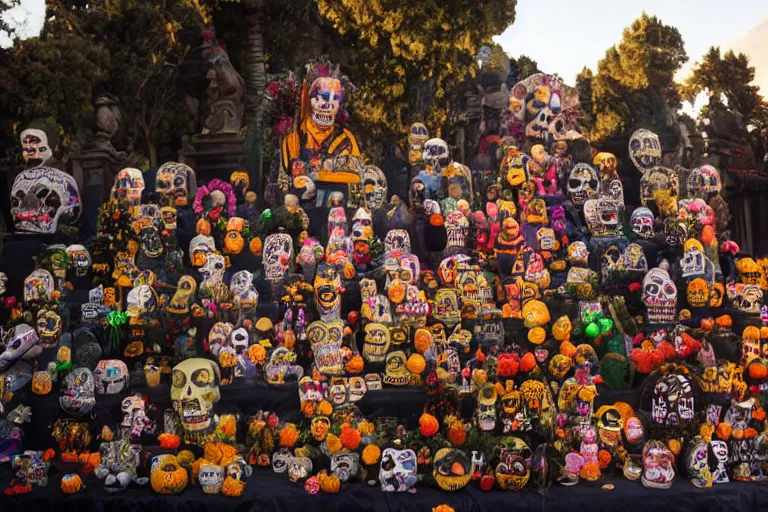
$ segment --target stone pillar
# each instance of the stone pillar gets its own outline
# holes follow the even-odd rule
[[[228,183],[231,172],[236,170],[245,169],[244,152],[243,148],[245,139],[241,134],[204,134],[193,136],[189,146],[180,152],[180,161],[192,167],[195,171],[198,183],[204,183],[216,177]]]
[[[78,183],[82,201],[82,220],[81,239],[85,241],[96,234],[98,213],[101,204],[107,201],[116,175],[125,165],[125,158],[122,154],[102,148],[85,149],[70,158],[73,176]]]

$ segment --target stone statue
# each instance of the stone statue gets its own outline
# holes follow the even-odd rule
[[[209,51],[203,53],[204,58],[207,58],[209,67],[206,76],[208,83],[207,92],[210,111],[204,121],[203,134],[235,134],[240,132],[242,124],[243,110],[242,99],[245,88],[244,80],[234,68],[223,45],[216,43],[214,31],[210,30]]]

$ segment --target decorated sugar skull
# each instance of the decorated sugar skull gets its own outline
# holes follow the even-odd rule
[[[334,125],[337,114],[344,99],[345,93],[343,85],[339,79],[331,77],[319,77],[312,82],[309,91],[310,104],[312,112],[312,122],[319,127],[326,129]]]
[[[582,205],[589,199],[597,199],[599,190],[599,182],[597,173],[595,169],[586,163],[578,163],[570,170],[567,188],[570,199],[576,205]]]
[[[343,370],[343,355],[341,349],[343,338],[343,323],[339,320],[331,322],[317,321],[309,325],[307,329],[307,334],[312,350],[314,357],[314,363],[318,372],[324,375],[340,375]]]
[[[387,252],[396,250],[405,253],[411,253],[411,243],[409,233],[404,229],[393,229],[388,231],[385,237],[384,242],[385,251]]]
[[[338,319],[340,314],[341,298],[341,277],[334,266],[323,265],[319,267],[314,279],[314,288],[316,305],[323,321],[330,322]]]
[[[156,311],[158,304],[158,297],[153,287],[147,284],[141,284],[131,289],[127,296],[127,315],[134,318],[140,318]]]
[[[207,257],[200,271],[203,280],[201,284],[201,288],[211,288],[223,281],[224,274],[226,270],[226,261],[223,255],[216,253],[210,253]]]
[[[201,464],[198,473],[198,481],[204,493],[209,494],[219,494],[224,480],[224,468],[221,466],[213,464]]]
[[[44,130],[32,128],[27,128],[20,133],[20,140],[22,148],[22,155],[28,167],[37,167],[45,165],[53,156],[53,149],[49,143],[47,134]]]
[[[666,323],[670,323],[674,322],[676,318],[677,288],[674,282],[670,277],[668,271],[668,264],[665,260],[659,267],[650,269],[643,280],[643,290],[642,299],[647,309],[648,322],[652,324]]]
[[[615,200],[603,198],[591,199],[584,202],[584,215],[587,226],[592,236],[601,237],[609,236],[614,237],[619,235],[621,228],[622,204]]]
[[[679,182],[677,174],[675,171],[663,167],[657,166],[644,173],[640,182],[640,195],[642,206],[655,205],[662,216],[667,216],[677,212],[677,203],[679,191]]]
[[[123,168],[117,175],[111,191],[111,198],[118,201],[124,201],[134,205],[140,203],[142,194],[145,188],[145,183],[142,172],[138,169],[134,168]]]
[[[264,243],[263,255],[264,261],[265,276],[268,281],[278,281],[284,278],[290,267],[293,257],[293,241],[290,235],[283,233],[278,233],[267,236]]]
[[[239,308],[244,300],[254,305],[258,304],[259,295],[254,286],[253,281],[253,274],[247,270],[241,270],[234,274],[230,282],[230,292],[232,296],[233,303]]]
[[[57,169],[46,167],[23,170],[15,179],[11,191],[11,213],[17,231],[21,231],[41,233],[55,233],[60,225],[74,223],[79,219],[81,211],[81,199],[77,184],[73,177]]]
[[[93,373],[95,382],[95,388],[97,393],[102,394],[119,394],[127,387],[129,374],[127,366],[123,361],[114,359],[108,360],[100,360]]]
[[[59,398],[59,403],[62,409],[69,414],[75,417],[82,417],[90,413],[95,405],[94,386],[94,378],[90,369],[82,367],[74,370],[68,374],[64,381],[64,390]]]
[[[360,455],[351,451],[346,453],[338,453],[331,456],[330,468],[332,473],[338,477],[341,482],[346,482],[354,478],[358,475],[360,467]]]
[[[90,269],[91,263],[91,257],[89,251],[85,246],[78,244],[73,244],[66,248],[66,253],[70,260],[71,268],[74,270],[77,277],[83,277],[87,275]]]
[[[190,241],[189,250],[189,256],[193,267],[201,267],[205,264],[208,254],[217,252],[216,249],[215,240],[210,236],[200,234],[196,236]]]
[[[727,467],[729,463],[729,450],[728,445],[725,441],[719,440],[714,440],[710,442],[710,447],[717,461],[716,466],[714,469],[712,476],[714,483],[729,483],[729,479]]]
[[[180,206],[186,206],[190,198],[195,196],[197,192],[196,187],[195,173],[193,169],[187,165],[177,162],[166,162],[157,169],[156,176],[156,181],[155,190],[160,198],[160,202],[167,205]]]
[[[731,283],[729,282],[726,287],[727,297],[732,307],[740,312],[750,314],[759,314],[764,295],[760,285],[739,283]]]
[[[373,236],[372,218],[370,213],[363,208],[359,208],[353,217],[352,240],[356,242],[361,241],[366,241]]]
[[[422,157],[425,164],[426,172],[432,175],[439,174],[450,162],[450,155],[448,146],[446,142],[439,138],[432,138],[425,142]]]
[[[32,359],[38,356],[42,351],[39,338],[35,330],[27,324],[18,324],[9,330],[3,338],[2,343],[3,350],[0,354],[0,372],[4,371],[10,367],[13,363],[20,359]]]
[[[41,341],[41,345],[45,348],[57,346],[62,333],[62,321],[61,316],[55,311],[46,309],[42,309],[38,311],[36,323],[36,329]]]
[[[499,462],[495,469],[495,475],[498,483],[502,490],[510,490],[517,491],[522,490],[530,479],[530,463],[531,451],[527,444],[521,439],[516,437],[508,437],[504,439],[504,445],[500,448]]]
[[[365,325],[364,330],[365,336],[362,354],[366,361],[373,363],[384,363],[387,351],[390,345],[390,333],[387,327],[382,323],[372,322]]]
[[[461,450],[450,448],[441,448],[435,455],[433,463],[434,467],[433,472],[433,476],[439,487],[446,491],[455,491],[466,487],[472,477],[473,469],[472,461],[469,455],[465,452]]]
[[[417,460],[415,452],[410,449],[404,450],[400,450],[393,448],[386,448],[382,453],[379,474],[379,480],[381,484],[382,491],[387,492],[415,492],[415,486],[418,481],[417,466]]]
[[[714,166],[708,165],[703,165],[692,170],[688,176],[687,183],[687,189],[690,197],[707,199],[711,194],[719,194],[722,188],[722,185],[719,171]]]
[[[647,207],[638,207],[632,213],[630,221],[630,225],[633,232],[643,239],[651,239],[654,233],[654,222],[655,220],[653,212]]]
[[[387,196],[387,180],[382,170],[374,165],[366,165],[363,170],[361,182],[362,182],[364,202],[365,208],[370,212],[382,207]]]
[[[220,348],[227,344],[234,329],[234,324],[227,322],[216,322],[209,330],[207,341],[210,352],[217,358]]]
[[[241,496],[245,489],[248,479],[252,474],[252,467],[244,460],[242,456],[238,455],[225,467],[225,475],[222,487],[222,493],[227,496],[233,497],[237,497]]]
[[[423,145],[429,138],[429,134],[428,130],[424,124],[420,122],[415,122],[410,127],[407,138],[408,144],[408,160],[410,165],[414,166],[420,164],[423,160]]]
[[[495,387],[491,383],[486,383],[483,387],[478,390],[477,406],[476,413],[476,419],[478,427],[481,431],[487,432],[491,432],[496,428],[497,414],[496,408],[497,394]]]
[[[632,134],[629,141],[629,156],[636,168],[642,172],[648,171],[653,167],[661,164],[662,154],[661,144],[658,136],[654,133],[645,129],[639,129]]]
[[[177,494],[183,492],[187,485],[189,477],[186,469],[180,465],[175,455],[167,454],[162,454],[152,458],[150,477],[151,486],[154,492],[162,494]]]
[[[7,275],[3,272],[0,272],[0,297],[2,297],[7,291],[7,283],[8,279]]]
[[[675,457],[666,445],[661,441],[651,440],[646,443],[643,450],[643,468],[641,480],[645,487],[663,489],[667,489],[671,487],[676,476],[675,467]]]
[[[212,361],[200,358],[193,358],[181,362],[173,368],[172,375],[171,400],[185,430],[193,434],[207,431],[212,425],[214,416],[212,407],[220,400],[220,392],[219,388],[220,374],[218,365]]]
[[[162,223],[164,228],[170,232],[171,232],[177,229],[177,223],[178,213],[176,208],[172,206],[164,206],[160,208],[160,215]]]
[[[287,472],[289,467],[292,456],[291,451],[286,448],[282,448],[273,454],[272,459],[272,468],[275,473],[279,474],[283,474]]]
[[[139,236],[140,240],[140,247],[142,256],[152,259],[160,258],[164,252],[164,245],[157,227],[152,224],[141,229]]]
[[[448,241],[445,249],[461,249],[465,247],[467,233],[469,229],[469,222],[462,212],[458,210],[455,210],[448,214],[445,220],[445,225]]]
[[[713,480],[708,461],[708,452],[709,444],[697,435],[691,442],[685,453],[685,463],[688,474],[692,482],[696,487],[703,488],[711,486]]]
[[[121,409],[123,414],[123,418],[121,422],[121,427],[124,433],[124,436],[134,440],[138,439],[144,433],[151,434],[155,434],[156,424],[146,415],[146,402],[144,396],[138,393],[124,398],[121,403]]]
[[[307,457],[297,457],[295,456],[290,459],[287,472],[290,481],[295,483],[303,481],[310,477],[313,469],[313,463],[311,459]]]
[[[694,402],[693,389],[688,378],[680,374],[670,373],[660,377],[656,383],[653,391],[651,416],[655,423],[663,425],[684,425],[694,420]]]

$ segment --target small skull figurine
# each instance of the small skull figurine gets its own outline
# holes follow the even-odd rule
[[[111,191],[111,198],[120,201],[125,201],[131,204],[139,204],[141,201],[141,197],[145,187],[144,179],[140,170],[133,168],[123,168],[117,175]]]
[[[171,397],[174,407],[180,418],[183,428],[189,433],[205,432],[211,427],[214,418],[213,405],[220,400],[219,384],[220,380],[220,370],[216,363],[206,359],[198,358],[193,358],[181,362],[172,369],[172,380]]]
[[[653,237],[654,231],[654,221],[655,221],[653,212],[648,207],[638,207],[632,213],[630,221],[630,225],[633,232],[643,239],[649,239]]]
[[[22,148],[22,154],[28,168],[38,167],[46,164],[53,156],[53,152],[48,140],[48,136],[44,130],[32,128],[27,128],[20,133],[20,140]]]
[[[265,239],[263,251],[265,275],[266,279],[270,281],[278,281],[284,278],[289,269],[291,263],[293,259],[293,241],[289,234],[279,233],[270,235]]]
[[[140,233],[140,239],[141,241],[140,246],[142,255],[147,258],[154,259],[161,257],[164,251],[164,246],[158,230],[155,226],[147,226],[142,229]]]
[[[439,174],[442,169],[450,163],[450,155],[448,146],[446,142],[439,138],[433,138],[424,143],[424,148],[422,157],[424,161],[427,172],[432,175]]]
[[[163,204],[175,206],[185,206],[189,203],[189,198],[195,196],[197,192],[196,188],[195,173],[192,168],[184,164],[176,162],[167,162],[159,167],[156,174],[156,186],[155,190]]]
[[[90,254],[85,246],[78,244],[73,244],[66,248],[66,253],[70,260],[70,266],[74,269],[76,277],[84,277],[88,274],[92,262]]]
[[[653,324],[674,322],[676,318],[677,289],[668,272],[669,263],[665,260],[659,267],[649,270],[643,281],[643,292],[642,299],[647,308],[648,323]]]

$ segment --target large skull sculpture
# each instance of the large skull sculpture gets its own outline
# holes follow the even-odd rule
[[[689,175],[687,181],[687,189],[689,197],[697,197],[706,199],[712,194],[719,194],[722,187],[719,171],[714,167],[709,164],[693,169]]]
[[[447,249],[456,248],[465,248],[466,236],[469,229],[469,222],[462,212],[458,210],[455,210],[448,214],[445,220],[445,226],[447,234]]]
[[[27,359],[34,359],[42,352],[42,348],[39,343],[39,338],[35,330],[30,326],[26,324],[19,324],[8,331],[2,341],[2,353],[0,353],[0,371],[4,371],[9,367],[17,360],[22,358]]]
[[[161,204],[168,204],[178,206],[185,206],[189,203],[189,198],[195,196],[197,192],[196,187],[195,174],[193,169],[187,165],[176,162],[167,162],[159,167],[156,174],[156,182],[155,191],[160,197]]]
[[[424,145],[423,155],[422,156],[425,163],[426,170],[432,174],[439,174],[442,169],[449,164],[450,160],[449,149],[447,143],[443,140],[439,138],[434,138],[427,141]]]
[[[659,378],[654,388],[652,400],[652,408],[651,415],[654,422],[663,425],[681,425],[692,422],[694,418],[694,397],[690,381],[683,375],[670,373]]]
[[[376,210],[382,206],[387,196],[387,180],[382,170],[374,165],[366,165],[363,170],[362,175],[362,182],[365,208],[370,211]]]
[[[570,198],[575,205],[583,205],[588,199],[595,199],[598,197],[599,183],[597,172],[594,168],[585,163],[578,163],[571,169],[569,177],[567,187]]]
[[[220,371],[218,365],[212,361],[200,358],[193,358],[181,362],[172,369],[172,380],[171,397],[175,410],[178,414],[186,432],[195,433],[206,430],[211,426],[213,419],[213,405],[219,401],[220,397],[219,383],[220,379]]]
[[[132,204],[136,204],[140,203],[142,193],[145,187],[143,175],[139,169],[133,168],[123,168],[117,175],[111,191],[111,197],[116,200],[121,201],[126,201]]]
[[[41,233],[55,233],[60,223],[67,224],[75,222],[80,217],[81,199],[77,184],[73,177],[57,169],[46,167],[39,167],[21,172],[15,179],[11,192],[11,212],[17,230]]]
[[[334,125],[336,116],[344,97],[344,89],[340,80],[330,77],[319,77],[313,81],[309,91],[309,95],[312,112],[312,122],[319,127],[327,128]]]
[[[49,143],[47,135],[44,130],[29,128],[22,131],[20,135],[20,139],[22,147],[22,155],[28,167],[38,167],[44,165],[53,157],[53,153]]]

